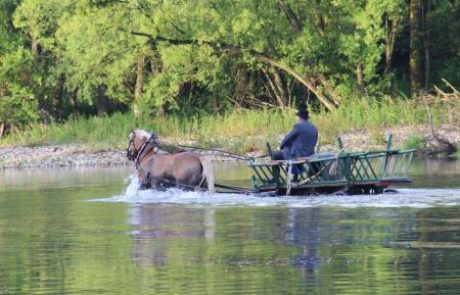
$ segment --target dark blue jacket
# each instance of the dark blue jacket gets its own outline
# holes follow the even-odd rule
[[[282,141],[279,147],[283,150],[284,158],[289,159],[300,157],[305,157],[310,156],[314,154],[314,149],[316,145],[318,137],[318,132],[316,127],[308,121],[302,121],[294,125],[292,130],[288,133]]]

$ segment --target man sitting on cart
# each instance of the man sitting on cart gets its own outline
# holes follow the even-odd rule
[[[308,121],[309,117],[308,111],[305,107],[301,107],[296,114],[298,120],[289,133],[285,136],[280,145],[280,150],[273,153],[273,160],[286,160],[310,156],[314,154],[318,138],[318,132],[316,127],[312,123]]]

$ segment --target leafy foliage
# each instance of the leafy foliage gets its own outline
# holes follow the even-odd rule
[[[190,115],[201,113],[223,112],[235,108],[276,107],[284,108],[307,102],[317,111],[324,109],[331,111],[357,96],[369,101],[385,99],[387,95],[406,97],[423,89],[410,89],[413,72],[410,63],[410,55],[416,51],[421,56],[425,90],[430,90],[444,78],[456,86],[460,81],[458,69],[460,65],[458,30],[459,1],[421,1],[420,36],[419,48],[410,47],[413,37],[410,29],[414,21],[408,18],[410,8],[404,0],[304,0],[236,1],[214,0],[176,1],[131,0],[123,1],[109,0],[0,0],[0,97],[3,106],[14,105],[20,115],[6,117],[7,111],[2,111],[1,123],[22,127],[26,121],[54,122],[81,115],[103,114],[132,109],[136,116],[156,116],[172,113]]]

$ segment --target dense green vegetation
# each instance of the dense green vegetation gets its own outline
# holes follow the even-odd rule
[[[247,114],[243,109],[260,110],[234,120],[247,119],[253,120],[241,127],[234,127],[232,135],[253,135],[263,131],[284,131],[293,121],[285,116],[270,117],[306,102],[314,112],[328,139],[340,128],[366,126],[377,129],[383,124],[416,123],[427,120],[421,113],[425,98],[438,112],[437,120],[457,121],[459,106],[439,96],[444,87],[449,88],[442,78],[454,85],[460,84],[460,22],[460,0],[358,0],[244,0],[234,1],[220,0],[166,1],[142,0],[0,0],[0,137],[24,129],[37,136],[28,141],[46,141],[87,140],[100,134],[109,139],[116,128],[98,130],[98,122],[107,122],[108,118],[91,119],[84,123],[82,118],[119,113],[110,122],[122,121],[122,131],[138,123],[142,127],[160,127],[165,131],[210,138],[225,136],[231,124],[221,118],[235,118],[235,114]],[[64,122],[60,132],[73,128],[83,128],[86,137],[47,138],[43,129],[57,128],[55,124]],[[258,126],[269,118],[277,127]],[[426,95],[436,86],[440,88],[434,96]]]
[[[36,145],[56,143],[90,143],[97,149],[126,148],[126,136],[134,126],[141,126],[145,129],[155,131],[164,140],[176,143],[189,144],[195,144],[208,147],[218,147],[237,152],[244,153],[265,148],[265,143],[270,142],[274,147],[278,145],[281,135],[290,129],[295,119],[294,110],[267,109],[249,110],[230,111],[220,115],[201,115],[186,117],[176,114],[151,118],[144,116],[136,118],[131,111],[123,115],[119,113],[108,116],[97,116],[89,118],[71,119],[62,124],[36,124],[24,131],[12,134],[3,140],[3,144],[10,145]],[[321,144],[335,143],[337,137],[343,132],[358,128],[370,128],[372,135],[368,140],[367,144],[383,144],[386,138],[381,128],[395,126],[399,124],[408,125],[426,123],[426,111],[424,106],[413,100],[404,100],[395,104],[392,100],[382,101],[357,99],[353,102],[331,111],[322,111],[312,115],[311,120],[319,127]],[[446,113],[460,111],[459,107],[446,108],[439,102],[431,108],[434,124],[438,124],[446,119]],[[414,133],[400,148],[421,148],[421,135]]]

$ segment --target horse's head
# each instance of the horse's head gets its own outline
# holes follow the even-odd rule
[[[154,134],[143,130],[137,129],[131,131],[128,137],[129,144],[127,150],[127,158],[132,161],[134,161],[141,151],[147,144]],[[155,138],[157,138],[156,136],[155,134]]]

